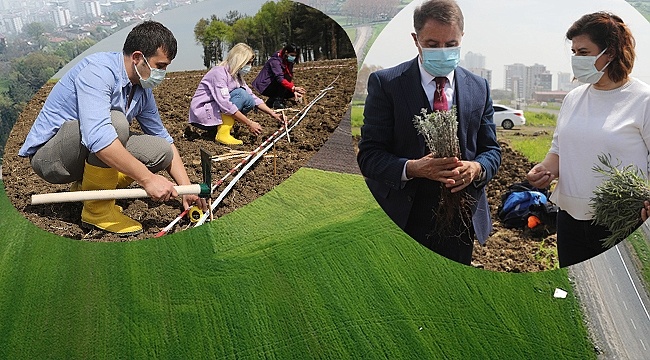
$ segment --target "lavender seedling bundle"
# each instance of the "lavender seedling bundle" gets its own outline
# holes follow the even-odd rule
[[[457,112],[453,106],[449,111],[436,111],[429,113],[423,108],[420,115],[415,115],[413,121],[415,128],[424,138],[426,144],[434,157],[440,158],[445,157],[454,157],[461,158],[459,141],[457,133],[458,129]],[[471,205],[474,201],[465,190],[453,193],[441,183],[438,183],[440,187],[440,200],[435,211],[435,230],[445,235],[453,234],[458,235],[468,230],[471,225]],[[455,228],[454,225],[461,225],[461,228]]]
[[[647,180],[643,177],[641,171],[633,165],[628,165],[619,170],[620,162],[615,166],[611,164],[611,155],[602,154],[597,157],[603,166],[597,165],[591,169],[596,172],[608,177],[608,179],[602,182],[594,191],[594,196],[590,198],[590,205],[592,209],[594,224],[608,227],[612,234],[603,240],[603,247],[610,248],[631,234],[641,223],[640,212],[644,205],[644,201],[650,199],[650,191]]]
[[[447,111],[435,111],[431,113],[427,113],[427,109],[421,109],[421,115],[416,115],[413,120],[415,127],[419,134],[423,135],[425,142],[435,157],[460,157],[460,148],[457,133],[458,125],[456,108],[452,106],[452,109]]]

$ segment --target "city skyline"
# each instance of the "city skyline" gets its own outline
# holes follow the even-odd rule
[[[492,70],[492,88],[497,89],[504,89],[505,65],[520,63],[529,66],[542,63],[551,74],[572,73],[570,64],[571,44],[565,39],[564,35],[569,26],[583,14],[598,11],[610,11],[622,17],[631,30],[636,39],[637,57],[632,75],[650,84],[650,23],[635,9],[624,0],[594,0],[587,2],[576,0],[547,0],[542,7],[537,0],[457,0],[465,17],[464,37],[461,46],[461,53],[464,58],[468,52],[483,54],[486,58],[486,69]],[[415,0],[404,8],[384,29],[378,37],[365,58],[364,64],[384,67],[390,67],[413,58],[418,54],[410,34],[413,30],[412,23],[412,14],[416,5],[420,4],[422,0]],[[557,89],[557,76],[553,76],[553,89]]]

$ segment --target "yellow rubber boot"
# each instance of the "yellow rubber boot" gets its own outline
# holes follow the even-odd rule
[[[84,204],[81,216],[82,226],[87,227],[95,228],[123,236],[135,235],[142,232],[142,225],[138,222],[122,214],[115,205],[115,200],[92,200],[90,201],[84,201]],[[103,168],[94,166],[86,163],[82,183],[82,190],[94,190],[115,189],[118,181],[118,171],[111,168]]]
[[[244,142],[235,138],[230,134],[231,130],[234,125],[235,120],[232,116],[228,115],[222,113],[221,118],[222,116],[222,124],[217,127],[217,134],[215,139],[216,141],[225,145],[240,145]]]
[[[116,188],[119,189],[123,189],[129,187],[134,181],[135,180],[126,175],[120,172],[118,172],[118,180]],[[70,192],[81,191],[82,182],[83,181],[79,180],[72,183],[69,190]]]
[[[79,180],[72,183],[71,183],[69,191],[71,192],[80,191],[82,190],[82,182],[83,181]],[[119,205],[115,205],[117,211],[122,212],[123,208]],[[119,181],[118,182],[118,187],[116,188],[127,188],[130,183],[125,186],[121,187]],[[126,177],[127,176],[120,173],[118,174],[120,174]]]
[[[123,173],[119,172],[118,173],[118,179],[116,188],[118,189],[122,189],[126,188],[131,185],[134,181],[135,180],[131,178]]]
[[[81,187],[82,181],[80,180],[78,180],[71,183],[69,191],[72,192],[81,191]]]

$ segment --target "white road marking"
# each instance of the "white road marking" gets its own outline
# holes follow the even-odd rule
[[[617,244],[616,249],[622,262],[628,276],[638,298],[643,308],[648,319],[649,321],[650,319],[650,314],[649,314],[647,309],[641,298],[637,288],[626,265],[624,261],[621,253]]]

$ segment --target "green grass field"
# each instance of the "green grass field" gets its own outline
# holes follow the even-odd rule
[[[353,104],[351,108],[351,118],[352,136],[360,136],[360,128],[363,124],[363,112],[364,108],[363,104],[357,105]]]
[[[637,258],[639,262],[639,272],[643,281],[646,286],[646,288],[650,288],[650,247],[644,237],[642,230],[637,230],[626,239],[626,240],[632,247]]]
[[[241,359],[376,358],[431,359],[448,358],[479,359],[524,359],[595,358],[565,271],[522,274],[493,273],[453,263],[421,247],[394,226],[373,200],[360,176],[303,169],[265,196],[219,220],[191,230],[160,238],[128,243],[91,243],[62,238],[42,231],[20,216],[4,195],[0,197],[0,234],[0,358],[173,358],[178,359],[211,358]],[[555,299],[551,296],[556,286],[570,291],[568,299]]]
[[[541,127],[550,127],[553,129],[555,128],[557,121],[557,115],[551,114],[547,112],[539,112],[541,113],[525,111],[524,116],[526,119],[526,125],[530,126]]]

